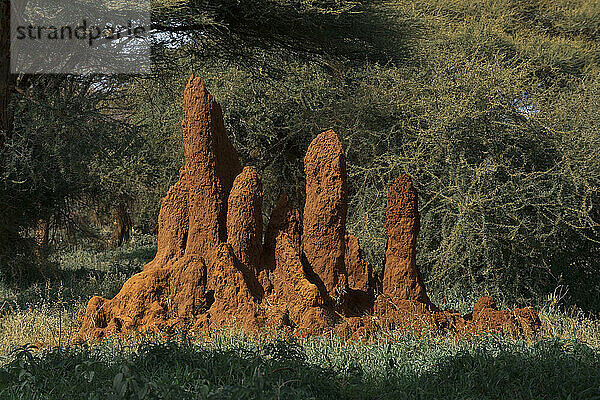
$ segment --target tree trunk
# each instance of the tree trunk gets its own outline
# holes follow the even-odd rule
[[[113,236],[112,235],[111,243],[113,246],[120,247],[125,243],[129,241],[132,228],[132,222],[127,210],[126,204],[120,201],[115,210],[115,216]]]
[[[51,279],[56,278],[57,273],[56,264],[48,261],[48,257],[50,252],[49,246],[50,218],[40,218],[36,225],[35,232],[35,247],[34,251],[39,272],[44,279]]]
[[[0,0],[1,9],[0,20],[0,161],[2,161],[6,140],[8,138],[10,138],[12,131],[12,114],[9,109],[11,88],[10,59],[10,4],[9,0]],[[2,169],[2,165],[0,165],[0,172]]]
[[[10,96],[10,84],[11,80],[10,67],[10,0],[0,0],[0,208],[0,239],[3,248],[0,251],[10,252],[9,247],[20,239],[13,215],[5,204],[9,203],[10,199],[5,196],[4,173],[4,161],[5,155],[6,139],[10,138],[12,131],[12,115],[9,108]]]
[[[35,230],[35,239],[36,243],[35,254],[38,262],[43,263],[47,260],[48,253],[49,237],[49,219],[40,218],[37,223]]]

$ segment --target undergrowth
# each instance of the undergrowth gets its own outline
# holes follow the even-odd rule
[[[600,394],[600,355],[597,350],[578,342],[558,339],[541,340],[531,344],[520,342],[507,342],[491,336],[472,342],[451,342],[429,337],[396,336],[396,341],[357,345],[347,344],[332,338],[306,340],[258,339],[234,333],[223,335],[215,334],[202,340],[193,341],[183,338],[146,341],[140,343],[106,342],[95,346],[81,345],[36,352],[25,346],[4,357],[0,371],[0,397],[4,399],[179,399],[183,398],[206,399],[398,399],[407,398],[452,399],[597,398]]]

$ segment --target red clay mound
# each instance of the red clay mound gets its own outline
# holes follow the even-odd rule
[[[306,202],[304,207],[302,244],[305,257],[312,270],[322,282],[330,298],[337,298],[345,284],[343,277],[345,276],[344,254],[345,250],[345,227],[347,207],[347,180],[345,155],[340,141],[332,130],[319,134],[310,145],[304,160],[306,179]]]
[[[94,298],[89,302],[80,333],[85,337],[100,338],[109,334],[122,333],[134,330],[145,332],[160,330],[174,326],[197,324],[207,319],[205,313],[214,304],[214,293],[228,264],[222,244],[227,242],[227,202],[235,177],[242,171],[237,154],[226,134],[220,107],[206,89],[202,79],[191,77],[186,87],[183,105],[183,119],[182,123],[185,166],[181,169],[179,181],[170,189],[163,201],[159,217],[158,251],[155,259],[144,267],[143,271],[127,281],[120,292],[111,300]]]
[[[260,268],[262,255],[262,200],[263,196],[261,179],[254,167],[245,167],[240,175],[235,179],[232,190],[229,196],[227,218],[227,242],[231,245],[235,255],[241,263],[256,274]]]
[[[185,88],[182,126],[186,174],[190,177],[185,187],[188,200],[189,231],[185,254],[198,254],[205,258],[206,264],[210,263],[214,249],[227,240],[226,223],[228,197],[235,178],[242,170],[237,154],[225,132],[221,107],[207,91],[202,79],[192,77]]]
[[[466,334],[504,330],[520,335],[530,336],[540,328],[540,322],[535,310],[528,308],[509,311],[497,310],[492,298],[482,298],[468,316],[439,310],[429,299],[416,262],[416,242],[419,230],[418,196],[409,176],[403,174],[393,183],[388,196],[386,218],[387,248],[382,280],[364,260],[357,238],[346,232],[347,186],[345,155],[340,141],[333,131],[323,132],[312,141],[305,158],[306,200],[303,216],[290,205],[286,195],[282,194],[272,213],[263,238],[262,213],[262,183],[258,172],[252,167],[241,168],[236,152],[226,134],[221,109],[207,90],[202,79],[192,77],[185,88],[182,123],[185,163],[177,183],[171,187],[163,200],[159,217],[158,249],[155,259],[127,281],[119,293],[111,300],[95,297],[90,300],[79,335],[82,339],[100,339],[109,335],[136,332],[160,332],[165,330],[222,328],[233,324],[254,332],[265,327],[282,328],[299,335],[319,334],[330,331],[347,338],[366,340],[382,329],[426,329],[441,333]]]
[[[265,234],[264,247],[264,261],[265,267],[272,269],[275,264],[275,253],[277,237],[283,232],[287,234],[288,238],[291,242],[291,248],[292,246],[299,255],[301,251],[302,219],[299,212],[291,207],[287,196],[284,192],[280,197],[276,205],[271,214]]]
[[[418,211],[418,196],[411,179],[408,175],[401,175],[393,183],[388,193],[385,225],[386,233],[388,238],[387,242],[386,255],[382,282],[383,292],[394,300],[412,300],[428,304],[430,303],[420,272],[416,264],[416,241],[420,227],[420,215]]]
[[[359,245],[358,238],[350,234],[346,234],[345,239],[345,255],[346,285],[343,298],[342,307],[343,314],[346,316],[359,316],[371,313],[375,298],[375,290],[377,278],[376,274],[372,267],[366,263],[363,257],[362,251]]]
[[[350,234],[346,234],[345,239],[345,263],[347,275],[347,280],[348,288],[360,291],[369,292],[373,290],[375,285],[375,277],[373,269],[364,261],[362,251],[359,245],[358,239],[354,236]]]

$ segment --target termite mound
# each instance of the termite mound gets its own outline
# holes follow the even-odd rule
[[[182,130],[185,161],[177,183],[170,188],[162,202],[159,218],[158,248],[155,258],[124,284],[120,292],[111,300],[95,297],[89,301],[79,335],[83,340],[97,340],[112,335],[121,335],[133,332],[152,333],[182,329],[195,330],[226,327],[232,324],[251,331],[276,327],[301,336],[333,332],[347,338],[367,339],[382,329],[427,329],[442,333],[463,333],[506,330],[522,335],[532,335],[541,325],[534,309],[497,310],[493,300],[483,297],[467,316],[437,308],[430,300],[416,261],[416,242],[420,227],[417,192],[409,175],[400,175],[392,185],[388,194],[385,225],[387,237],[386,257],[381,277],[364,260],[358,239],[346,231],[348,188],[345,153],[338,136],[331,130],[319,134],[310,145],[304,160],[306,177],[306,200],[302,214],[292,207],[286,195],[281,195],[263,235],[262,216],[263,189],[260,175],[254,167],[242,168],[235,149],[226,134],[221,107],[208,92],[202,79],[191,76],[184,91]]]

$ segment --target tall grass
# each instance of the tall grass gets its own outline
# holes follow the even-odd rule
[[[3,359],[0,369],[0,397],[4,399],[60,399],[67,398],[100,399],[120,398],[135,399],[393,399],[409,398],[450,399],[597,398],[600,394],[600,352],[575,341],[555,339],[542,340],[530,345],[520,342],[509,342],[490,335],[471,342],[396,334],[394,339],[359,345],[342,342],[334,338],[315,338],[308,340],[285,339],[274,337],[251,337],[231,331],[213,333],[204,339],[192,340],[187,337],[148,340],[135,343],[114,341],[91,346],[83,345],[52,349],[37,353],[24,346]]]

